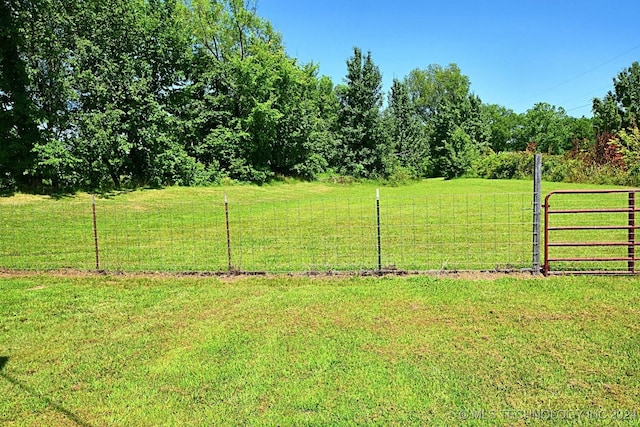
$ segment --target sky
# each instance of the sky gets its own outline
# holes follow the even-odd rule
[[[394,78],[402,79],[414,68],[426,69],[430,64],[447,65],[454,62],[471,81],[471,89],[484,103],[501,105],[522,114],[540,101],[564,108],[571,117],[590,116],[593,97],[602,97],[613,88],[613,78],[635,61],[640,61],[640,0],[597,1],[535,0],[443,0],[439,1],[395,0],[258,0],[258,15],[270,21],[274,28],[281,33],[287,53],[302,63],[314,62],[319,65],[319,73],[330,77],[335,84],[343,83],[346,72],[346,60],[352,55],[354,46],[372,54],[372,58],[383,74],[383,89],[388,91]]]

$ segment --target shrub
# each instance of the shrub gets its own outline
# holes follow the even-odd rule
[[[640,185],[640,156],[633,151],[626,152],[623,147],[624,159],[629,166],[621,167],[617,162],[600,163],[594,162],[592,153],[567,153],[563,155],[543,155],[543,179],[547,181],[581,183],[590,183],[604,185]],[[471,175],[482,178],[493,179],[527,179],[533,176],[534,154],[529,152],[503,152],[498,154],[492,153],[484,156],[474,162]],[[628,146],[633,147],[633,143],[624,143]],[[612,159],[619,159],[616,155]]]
[[[476,160],[472,167],[472,174],[481,178],[496,179],[525,179],[531,177],[533,173],[533,166],[534,158],[533,154],[526,152],[503,152],[498,154],[492,153]]]
[[[620,152],[622,156],[622,159],[630,177],[633,177],[636,184],[640,183],[640,129],[634,127],[626,131],[622,129],[619,133],[619,140]]]
[[[412,181],[417,179],[417,175],[414,169],[409,167],[405,167],[397,166],[393,171],[393,173],[388,176],[385,183],[391,186],[397,186],[407,184]]]

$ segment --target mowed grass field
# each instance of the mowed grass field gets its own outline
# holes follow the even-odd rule
[[[251,271],[255,272],[350,271],[378,269],[376,183],[345,185],[318,182],[266,185],[261,187],[245,185],[207,188],[171,188],[104,195],[96,198],[96,219],[99,254],[99,269],[110,271]],[[402,186],[380,188],[380,260],[383,268],[413,271],[442,270],[502,270],[530,268],[532,257],[532,181],[465,179],[447,181],[433,179]],[[65,269],[96,270],[91,197],[85,193],[59,199],[22,195],[0,199],[0,268],[38,270]],[[544,182],[543,193],[558,189],[599,187]],[[623,229],[613,236],[611,230],[599,236],[591,234],[594,239],[626,239]],[[626,247],[607,247],[603,253],[626,257]],[[582,196],[578,201],[583,207],[601,203],[590,196]],[[224,199],[226,193],[228,199],[229,239],[227,233]],[[617,214],[603,220],[625,223],[624,215]],[[600,256],[604,255],[595,248],[578,250]],[[568,218],[582,223],[595,219],[593,215],[586,218]],[[581,236],[564,235],[560,240],[579,240]],[[562,256],[576,255],[561,248],[555,251]],[[623,195],[618,195],[614,203],[626,203]],[[554,204],[567,205],[558,197],[553,197]],[[622,263],[614,268],[627,268]],[[568,219],[558,217],[559,223]]]
[[[460,276],[312,278],[298,277],[228,278],[145,275],[36,274],[6,275],[0,277],[0,424],[4,426],[318,425],[550,425],[640,425],[640,282],[637,278],[603,277]]]

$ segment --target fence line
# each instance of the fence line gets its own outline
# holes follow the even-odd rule
[[[532,198],[530,193],[508,193],[504,194],[464,194],[426,195],[422,197],[387,197],[299,200],[285,200],[255,203],[238,203],[228,199],[220,200],[203,199],[186,202],[130,202],[92,197],[90,201],[75,199],[43,204],[5,204],[0,207],[3,228],[0,238],[0,268],[34,270],[65,269],[125,271],[224,272],[229,271],[287,273],[299,272],[356,271],[509,270],[531,269],[532,250],[531,229]]]

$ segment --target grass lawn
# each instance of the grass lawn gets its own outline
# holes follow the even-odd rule
[[[323,278],[279,277],[229,279],[193,277],[60,275],[32,274],[4,276],[0,280],[0,424],[33,426],[52,425],[137,425],[458,425],[467,423],[471,412],[485,415],[469,422],[473,425],[511,425],[548,424],[538,419],[522,419],[528,414],[554,414],[573,418],[556,420],[560,424],[599,424],[625,418],[623,425],[640,425],[640,303],[640,281],[636,278],[506,277],[453,279],[444,277]]]
[[[129,192],[96,199],[100,268],[109,271],[227,271],[229,267],[223,196],[228,194],[231,253],[231,268],[235,270],[276,272],[373,270],[378,267],[375,183],[341,185],[315,182],[258,186],[247,185],[205,188],[172,188]],[[381,188],[381,259],[383,267],[412,271],[437,270],[494,270],[530,268],[532,260],[532,181],[467,179],[451,180],[431,179],[402,186]],[[19,195],[0,199],[0,268],[42,270],[67,268],[85,270],[95,269],[95,258],[91,198],[85,193],[57,200],[38,196]],[[598,188],[594,186],[544,183],[542,191],[571,188]],[[626,257],[626,247],[608,248],[606,253],[616,250]]]

